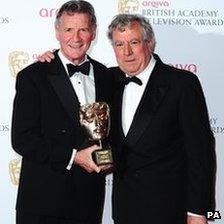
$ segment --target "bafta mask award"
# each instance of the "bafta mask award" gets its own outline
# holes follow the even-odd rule
[[[81,125],[86,131],[90,141],[98,141],[99,145],[99,149],[94,151],[93,154],[93,159],[97,165],[101,165],[110,164],[113,162],[111,149],[109,146],[105,147],[102,146],[102,140],[104,140],[108,136],[110,128],[110,121],[109,106],[104,102],[94,102],[96,103],[89,104],[85,104],[80,107],[80,123]]]

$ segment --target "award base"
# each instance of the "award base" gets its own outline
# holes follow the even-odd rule
[[[111,164],[113,163],[112,152],[111,148],[102,148],[104,149],[99,149],[94,151],[92,154],[94,162],[99,166],[102,165],[106,165]]]

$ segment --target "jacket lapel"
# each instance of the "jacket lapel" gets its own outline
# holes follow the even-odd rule
[[[49,64],[50,70],[51,71],[48,76],[48,79],[52,86],[55,92],[71,119],[76,122],[79,120],[79,108],[80,104],[78,100],[78,98],[75,92],[68,76],[64,67],[59,58],[57,54],[57,52],[55,52],[55,59]]]
[[[120,82],[119,86],[120,86],[117,91],[115,95],[115,108],[114,110],[116,114],[115,117],[118,119],[114,122],[117,122],[118,126],[118,130],[117,130],[118,132],[119,142],[123,142],[125,138],[125,135],[123,131],[122,122],[122,106],[123,98],[124,84],[123,86]]]
[[[91,59],[88,55],[88,60],[89,58],[91,65],[92,63],[93,68],[95,87],[95,100],[96,102],[101,101],[102,97],[103,99],[103,94],[104,94],[101,88],[104,84],[103,85],[104,80],[100,77],[103,77],[103,71],[100,69],[99,68],[93,59]]]
[[[159,60],[156,64],[150,77],[143,95],[135,114],[132,123],[125,139],[125,144],[126,144],[130,147],[134,147],[134,146],[143,134],[146,129],[150,124],[159,107],[159,106],[162,102],[169,88],[168,82],[164,82],[163,77],[162,79],[163,74],[161,69],[161,61]]]

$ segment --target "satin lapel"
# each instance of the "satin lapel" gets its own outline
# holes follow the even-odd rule
[[[113,72],[117,79],[116,82],[116,86],[114,96],[114,110],[116,121],[115,119],[116,124],[114,126],[118,127],[117,128],[117,134],[119,142],[123,142],[125,138],[125,137],[122,126],[122,104],[123,98],[124,84],[121,82],[122,76],[126,76],[125,75],[120,69],[116,68]]]
[[[104,95],[102,87],[104,85],[103,72],[90,57],[88,57],[93,67],[94,76],[95,88],[95,101],[98,102],[96,101],[101,101],[103,98],[103,93]]]
[[[147,84],[145,91],[137,109],[131,125],[128,133],[125,140],[125,143],[131,147],[133,147],[140,138],[144,132],[146,128],[150,125],[150,123],[158,109],[160,104],[161,104],[169,88],[168,83],[166,83],[160,82],[160,79],[158,79],[158,76],[162,75],[156,65]]]
[[[117,121],[116,119],[118,130],[117,128],[119,140],[121,142],[123,142],[123,141],[125,137],[123,130],[122,123],[122,106],[123,96],[124,86],[122,85],[120,85],[115,94],[115,101],[116,105],[115,110],[116,115],[115,116],[117,117]]]
[[[55,92],[65,109],[68,113],[71,119],[76,122],[79,120],[79,108],[80,104],[78,100],[78,98],[75,92],[68,76],[57,54],[55,54],[55,59],[49,65],[51,69],[51,73],[48,75],[48,79],[52,86]]]

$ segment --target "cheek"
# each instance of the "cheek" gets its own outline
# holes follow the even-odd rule
[[[92,41],[92,39],[93,38],[89,37],[85,40],[86,44],[90,45]]]
[[[64,35],[62,34],[58,36],[58,40],[63,43],[67,42],[69,40],[69,36],[68,35]]]
[[[120,61],[122,60],[122,55],[121,51],[117,51],[115,50],[114,52],[117,60]]]
[[[136,51],[135,54],[137,60],[141,61],[145,59],[146,59],[146,53],[142,50],[138,50],[140,51]]]
[[[92,40],[92,36],[84,36],[82,37],[81,37],[83,41],[87,44],[90,44]]]
[[[68,42],[71,38],[71,35],[69,34],[64,34],[62,37],[62,41],[64,42]]]
[[[133,51],[134,53],[135,54],[141,56],[143,55],[145,51],[144,50],[143,48],[138,48]]]

